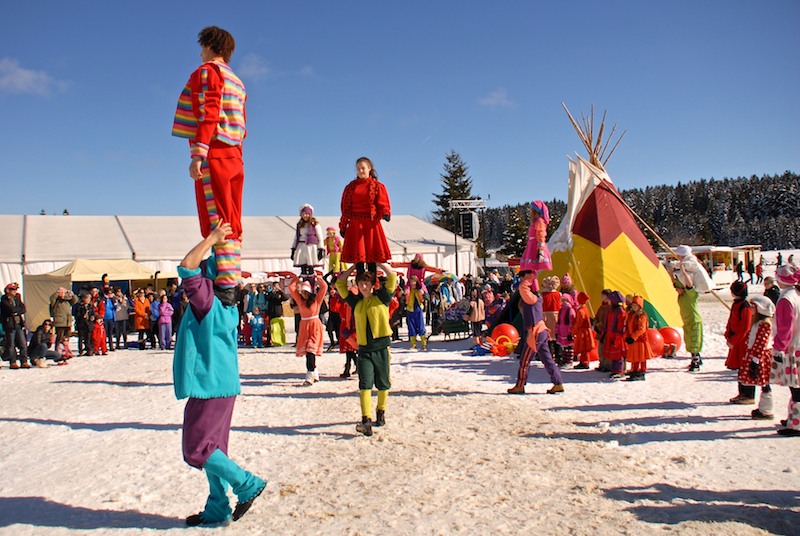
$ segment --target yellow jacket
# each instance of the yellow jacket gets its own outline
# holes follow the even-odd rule
[[[368,318],[373,340],[378,338],[391,336],[392,332],[389,322],[389,314],[388,307],[396,287],[397,279],[396,274],[392,273],[387,276],[385,284],[368,298],[364,299],[361,295],[352,295],[347,288],[346,282],[337,278],[336,287],[342,299],[352,307],[356,324],[356,333],[359,346],[367,346],[366,328]]]

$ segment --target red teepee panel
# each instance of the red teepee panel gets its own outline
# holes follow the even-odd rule
[[[604,183],[595,187],[575,218],[572,230],[573,234],[580,236],[605,249],[621,234],[625,234],[645,255],[656,266],[659,262],[652,248],[629,211],[610,191],[608,186]]]

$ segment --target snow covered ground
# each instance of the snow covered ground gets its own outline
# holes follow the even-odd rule
[[[365,438],[354,431],[359,415],[356,379],[339,379],[344,360],[338,353],[326,353],[318,360],[323,381],[303,389],[304,359],[294,357],[292,348],[246,349],[239,355],[243,389],[234,414],[230,454],[240,465],[270,480],[264,493],[241,521],[214,530],[221,534],[641,534],[800,535],[799,439],[776,435],[777,421],[752,421],[749,415],[754,406],[735,406],[726,402],[737,393],[735,373],[724,368],[726,309],[709,294],[701,298],[706,338],[702,372],[690,374],[685,351],[674,360],[652,359],[645,382],[618,382],[596,371],[565,370],[565,394],[543,394],[550,384],[540,362],[533,365],[527,395],[506,395],[516,375],[517,359],[469,356],[469,340],[445,342],[435,337],[428,352],[410,351],[406,342],[393,346],[392,388],[385,427]],[[171,382],[171,353],[127,350],[103,356],[76,358],[69,366],[13,371],[4,362],[0,378],[0,535],[210,534],[209,528],[185,529],[184,518],[201,510],[207,493],[206,478],[181,460],[181,425],[184,402],[174,400]],[[776,387],[776,415],[784,419],[789,389]],[[763,286],[751,286],[751,294],[763,293]]]

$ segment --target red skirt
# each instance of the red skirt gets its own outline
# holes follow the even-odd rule
[[[385,262],[392,258],[380,219],[376,221],[365,219],[352,219],[349,224],[344,239],[344,244],[341,258],[342,262],[349,263],[365,262],[369,263],[378,262]]]

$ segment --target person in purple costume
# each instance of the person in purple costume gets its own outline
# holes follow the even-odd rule
[[[185,519],[188,526],[216,524],[238,519],[248,511],[253,502],[264,490],[267,482],[241,468],[227,456],[231,422],[235,400],[241,389],[238,369],[237,342],[238,310],[232,299],[231,289],[224,289],[213,285],[217,270],[214,256],[203,262],[204,257],[214,244],[225,243],[225,237],[231,235],[231,225],[226,223],[217,227],[185,256],[178,269],[189,304],[182,318],[175,349],[173,366],[174,388],[177,399],[188,398],[184,413],[182,444],[184,460],[191,466],[205,471],[209,482],[210,493],[203,511]],[[229,483],[237,496],[238,502],[232,513],[227,493]]]

